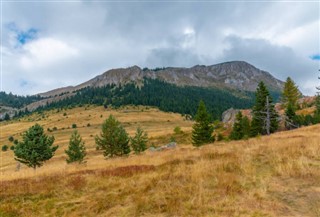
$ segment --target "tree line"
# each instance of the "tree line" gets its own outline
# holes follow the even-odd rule
[[[175,112],[184,115],[191,115],[191,117],[195,117],[199,101],[202,99],[205,103],[207,105],[208,111],[212,120],[220,120],[222,112],[231,107],[241,109],[250,108],[255,97],[254,93],[246,91],[224,90],[216,88],[209,88],[189,86],[179,86],[156,79],[151,79],[145,78],[141,87],[133,83],[117,86],[114,84],[110,84],[103,87],[86,87],[75,92],[73,96],[68,97],[60,101],[49,103],[47,105],[38,107],[36,111],[40,112],[45,110],[80,106],[87,104],[93,104],[107,107],[111,106],[115,108],[126,105],[137,105],[154,106],[165,112]],[[18,112],[15,117],[20,117],[30,112],[27,110]],[[271,95],[277,99],[279,98],[279,92],[271,92]]]
[[[300,106],[298,102],[301,96],[297,86],[293,80],[289,76],[285,83],[281,97],[282,107],[284,110],[284,115],[281,117],[275,110],[274,105],[272,102],[272,98],[269,93],[263,82],[260,82],[256,92],[256,99],[255,104],[252,110],[252,122],[247,117],[243,117],[242,113],[240,112],[236,115],[236,119],[232,131],[230,135],[230,139],[237,140],[252,137],[259,135],[264,135],[272,133],[278,130],[280,122],[284,124],[285,129],[289,130],[298,128],[302,126],[308,126],[308,125],[320,123],[320,95],[318,94],[315,101],[315,111],[311,114],[304,115],[302,114],[299,115],[296,113]]]

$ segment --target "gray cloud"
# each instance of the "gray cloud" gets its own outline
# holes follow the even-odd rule
[[[111,68],[126,67],[133,65],[138,65],[142,67],[182,66],[187,67],[198,64],[205,64],[209,65],[234,59],[244,60],[249,62],[281,79],[292,76],[306,94],[314,94],[313,87],[317,76],[314,70],[319,62],[313,61],[308,57],[319,52],[319,8],[317,3],[294,3],[274,2],[270,3],[236,2],[204,2],[200,3],[192,2],[94,2],[84,1],[82,2],[36,2],[4,2],[2,19],[3,33],[2,53],[3,59],[3,90],[21,94],[32,94],[67,85],[74,85],[87,80]],[[31,29],[37,29],[36,37],[29,39],[24,43],[17,47],[17,32],[27,32]],[[6,26],[12,23],[18,28],[14,31]]]
[[[281,80],[285,80],[289,76],[296,81],[304,93],[310,93],[315,91],[315,86],[310,86],[316,79],[316,73],[318,69],[318,64],[316,61],[312,61],[309,57],[302,56],[295,53],[294,50],[289,47],[276,45],[262,39],[245,39],[235,36],[230,36],[226,38],[226,42],[230,44],[230,48],[224,50],[223,54],[220,60],[237,60],[242,59],[247,61],[259,68],[269,72]]]

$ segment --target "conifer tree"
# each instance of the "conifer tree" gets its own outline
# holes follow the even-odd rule
[[[134,152],[137,154],[146,150],[147,146],[148,137],[146,132],[145,132],[139,127],[138,127],[134,137],[131,138],[131,146]]]
[[[235,122],[233,126],[233,129],[231,133],[230,138],[234,140],[238,140],[242,139],[244,135],[243,131],[243,127],[242,123],[243,121],[243,117],[241,111],[239,111],[236,116],[236,118]]]
[[[35,124],[35,125],[31,127],[24,133],[23,137],[23,141],[18,143],[14,149],[15,159],[16,160],[30,167],[34,168],[42,166],[44,162],[52,158],[54,154],[58,147],[59,146],[52,146],[54,142],[54,137],[52,136],[50,137],[44,134],[44,130],[39,124]]]
[[[245,115],[242,119],[241,126],[242,124],[243,138],[248,138],[250,135],[250,121],[248,117],[246,116]]]
[[[288,103],[287,107],[285,111],[285,126],[287,130],[293,129],[298,127],[296,121],[297,117],[295,111],[295,109],[292,103]]]
[[[5,113],[4,119],[5,121],[9,121],[10,119],[10,117],[8,113]]]
[[[81,163],[84,162],[84,159],[86,155],[86,149],[84,144],[85,144],[77,130],[73,131],[73,132],[69,141],[69,145],[67,150],[64,152],[67,154],[68,158],[66,159],[67,163],[77,162]]]
[[[102,149],[104,151],[103,153],[105,157],[110,157],[126,155],[130,153],[129,140],[128,134],[118,120],[116,120],[111,114],[108,119],[106,119],[102,126],[102,132],[100,133],[100,137],[98,136],[95,137],[95,141],[98,149]]]
[[[313,123],[316,124],[316,123],[320,123],[320,86],[318,86],[316,87],[317,91],[317,94],[315,103],[316,109],[314,113]],[[317,78],[320,79],[320,77]]]
[[[284,85],[284,86],[282,94],[282,102],[285,108],[289,105],[287,104],[291,104],[292,107],[293,105],[293,109],[296,109],[297,107],[298,100],[300,96],[300,92],[299,92],[298,88],[293,80],[289,77],[288,77]]]
[[[261,81],[258,86],[256,91],[256,95],[255,104],[252,110],[252,119],[250,132],[250,136],[264,135],[275,132],[278,128],[279,124],[278,117],[279,117],[272,103],[272,99],[267,88],[263,82]]]
[[[320,123],[320,94],[317,94],[315,104],[316,110],[314,112],[313,119],[313,123],[315,124]]]
[[[199,104],[199,105],[195,118],[196,123],[193,125],[192,138],[192,144],[195,146],[201,146],[201,145],[214,142],[214,138],[212,135],[213,131],[213,127],[211,123],[210,122],[210,116],[207,112],[204,102],[201,100]]]

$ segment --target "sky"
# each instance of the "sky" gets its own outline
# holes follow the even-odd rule
[[[316,91],[315,87],[320,83],[318,79],[320,62],[320,1],[169,1],[129,1],[17,1],[3,0],[1,6],[1,90],[21,95],[30,95],[61,87],[80,84],[110,69],[137,65],[141,67],[190,67],[196,65],[212,65],[223,62],[237,60],[246,61],[260,69],[267,71],[280,80],[284,80],[290,75],[304,95],[314,95]]]

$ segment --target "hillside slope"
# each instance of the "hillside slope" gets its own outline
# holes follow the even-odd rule
[[[317,217],[320,213],[320,135],[320,124],[243,141],[225,142],[217,142],[196,149],[187,141],[179,143],[176,149],[159,152],[147,151],[143,154],[105,160],[100,152],[94,149],[93,135],[99,132],[99,125],[107,114],[113,113],[132,134],[136,126],[142,125],[153,138],[168,137],[174,126],[180,125],[189,138],[192,122],[183,120],[179,115],[160,112],[156,110],[129,109],[104,111],[101,107],[90,107],[86,108],[78,108],[77,115],[70,109],[65,117],[62,113],[45,113],[46,119],[37,121],[46,127],[58,126],[58,131],[53,132],[60,147],[56,156],[35,173],[30,169],[23,167],[19,172],[15,172],[13,157],[10,151],[1,154],[0,216],[151,216],[272,216]],[[72,129],[61,129],[71,124],[78,119],[79,132],[84,136],[89,152],[86,165],[67,165],[63,151],[67,144]],[[3,135],[7,137],[15,130],[18,134],[41,117],[35,115],[27,119],[2,125]],[[83,127],[88,121],[92,124],[89,128]],[[1,138],[2,143],[7,138]]]

